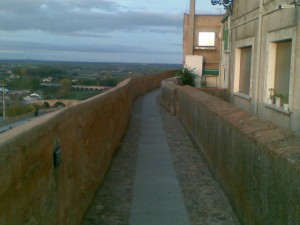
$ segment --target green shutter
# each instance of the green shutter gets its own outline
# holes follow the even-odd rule
[[[225,50],[229,50],[229,30],[224,30],[223,35],[224,47],[223,45],[224,49]]]

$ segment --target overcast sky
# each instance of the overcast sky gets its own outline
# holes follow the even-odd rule
[[[26,59],[72,61],[109,62],[167,63],[182,63],[182,46],[183,14],[189,10],[189,0],[0,0],[0,59]],[[221,12],[222,6],[212,6],[209,0],[198,0],[196,8],[197,13],[206,14],[217,14]]]

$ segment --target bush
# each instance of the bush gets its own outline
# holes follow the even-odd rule
[[[176,73],[176,76],[178,76],[180,80],[182,85],[189,85],[194,87],[195,85],[195,80],[194,80],[197,76],[193,71],[193,70],[187,68],[183,68],[183,69]]]

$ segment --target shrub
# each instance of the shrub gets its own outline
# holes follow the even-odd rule
[[[189,85],[194,87],[195,85],[195,80],[194,80],[197,76],[193,71],[193,70],[186,68],[181,69],[178,73],[177,71],[176,76],[178,76],[180,80],[182,85]]]

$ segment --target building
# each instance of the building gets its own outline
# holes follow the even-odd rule
[[[207,82],[208,86],[215,87],[220,85],[219,79],[220,49],[221,40],[220,39],[221,20],[223,19],[224,15],[195,15],[195,0],[190,0],[190,13],[184,15],[183,57],[184,61],[184,65],[192,69],[195,69],[195,72],[200,76],[199,80]]]
[[[233,2],[232,10],[230,14],[223,22],[223,27],[225,31],[227,27],[227,34],[230,38],[230,47],[222,60],[222,64],[228,70],[229,76],[229,89],[232,95],[232,100],[234,104],[248,111],[257,115],[261,118],[271,121],[282,127],[284,127],[296,132],[300,132],[300,105],[297,101],[300,96],[300,13],[299,4],[284,0],[254,0],[252,1],[241,0]],[[281,98],[281,103],[275,105],[275,97]]]
[[[189,29],[185,28],[184,46],[184,54],[203,55],[204,61],[204,70],[214,68],[219,64],[219,69],[217,86],[223,88],[228,88],[231,95],[232,103],[241,108],[247,111],[255,114],[259,117],[271,121],[280,126],[296,132],[300,132],[300,104],[298,104],[298,98],[300,98],[300,27],[300,1],[293,2],[286,0],[254,0],[250,1],[244,0],[239,0],[232,3],[231,7],[226,16],[223,16],[220,20],[221,25],[217,27],[217,18],[214,24],[209,24],[205,17],[195,15],[193,42],[193,47],[190,46],[191,38],[187,39],[191,33]],[[213,51],[215,64],[211,63],[209,54],[206,55],[206,49],[198,51],[197,47],[199,33],[203,31],[215,32],[216,36],[216,49]],[[185,27],[189,27],[194,22],[185,15]],[[190,15],[193,15],[193,8],[194,0],[191,0]],[[281,102],[275,103],[276,98],[281,100]],[[215,58],[219,55],[219,63]],[[208,20],[212,23],[212,19]],[[202,19],[202,23],[198,21]]]

